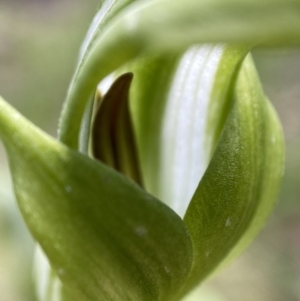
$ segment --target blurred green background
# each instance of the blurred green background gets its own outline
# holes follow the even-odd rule
[[[279,203],[264,229],[244,254],[229,267],[216,277],[206,282],[201,288],[194,300],[214,301],[300,301],[300,201],[300,113],[300,49],[287,49],[273,50],[254,50],[254,57],[267,95],[273,102],[279,114],[283,124],[286,142],[286,171]],[[76,61],[80,44],[98,5],[98,0],[81,1],[77,0],[0,0],[0,93],[28,118],[51,135],[55,136],[58,117]],[[0,145],[0,301],[35,301],[32,280],[32,262],[33,242],[25,227],[14,202],[6,159],[2,145]]]

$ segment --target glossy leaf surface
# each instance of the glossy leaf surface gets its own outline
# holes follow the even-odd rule
[[[281,127],[277,116],[271,105],[262,92],[254,66],[249,56],[245,61],[239,74],[237,82],[232,95],[234,103],[213,157],[191,201],[184,219],[192,237],[194,249],[194,261],[192,271],[188,285],[188,289],[194,286],[216,268],[221,261],[229,254],[229,258],[238,254],[253,238],[257,232],[261,228],[274,205],[277,197],[279,184],[283,173],[284,147]]]
[[[16,197],[23,216],[30,230],[48,257],[55,272],[66,286],[78,292],[83,300],[171,300],[178,292],[185,281],[191,265],[192,249],[190,240],[182,220],[170,209],[120,174],[108,167],[77,152],[70,149],[50,138],[36,128],[2,100],[0,100],[0,133],[8,153]]]

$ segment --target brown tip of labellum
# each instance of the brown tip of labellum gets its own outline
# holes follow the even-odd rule
[[[97,108],[92,127],[92,146],[93,156],[97,159],[114,168],[122,173],[126,176],[142,186],[142,182],[139,164],[138,155],[129,106],[129,92],[133,77],[133,73],[125,73],[118,77],[114,82],[106,94],[103,97],[95,95],[98,100]]]

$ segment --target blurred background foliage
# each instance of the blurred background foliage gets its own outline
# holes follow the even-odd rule
[[[195,295],[195,300],[212,301],[296,301],[300,299],[300,165],[300,49],[256,49],[253,54],[267,95],[273,102],[279,114],[283,124],[286,142],[286,172],[279,201],[274,213],[261,233],[244,254],[229,267],[212,279],[206,282]],[[77,0],[0,0],[0,94],[37,125],[55,137],[59,114],[76,61],[81,42],[98,5],[98,0],[81,1]],[[23,223],[14,201],[5,154],[0,144],[0,301],[35,301],[32,279],[32,264],[33,242]]]

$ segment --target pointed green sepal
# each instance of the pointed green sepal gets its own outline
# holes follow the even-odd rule
[[[231,97],[234,97],[234,104],[229,115],[219,142],[213,157],[191,201],[185,216],[184,220],[191,234],[194,247],[194,260],[191,275],[187,286],[187,290],[193,287],[215,270],[221,262],[225,263],[238,255],[249,243],[261,228],[273,207],[276,200],[283,172],[284,154],[284,146],[281,126],[276,113],[263,93],[253,63],[248,55],[241,69]]]
[[[15,194],[22,214],[31,232],[38,242],[49,259],[52,267],[65,286],[78,292],[83,299],[99,301],[108,300],[139,300],[173,300],[187,277],[191,266],[192,248],[189,236],[182,220],[168,207],[147,193],[134,183],[112,169],[69,148],[49,137],[30,123],[0,98],[0,135],[4,142],[8,154]]]

